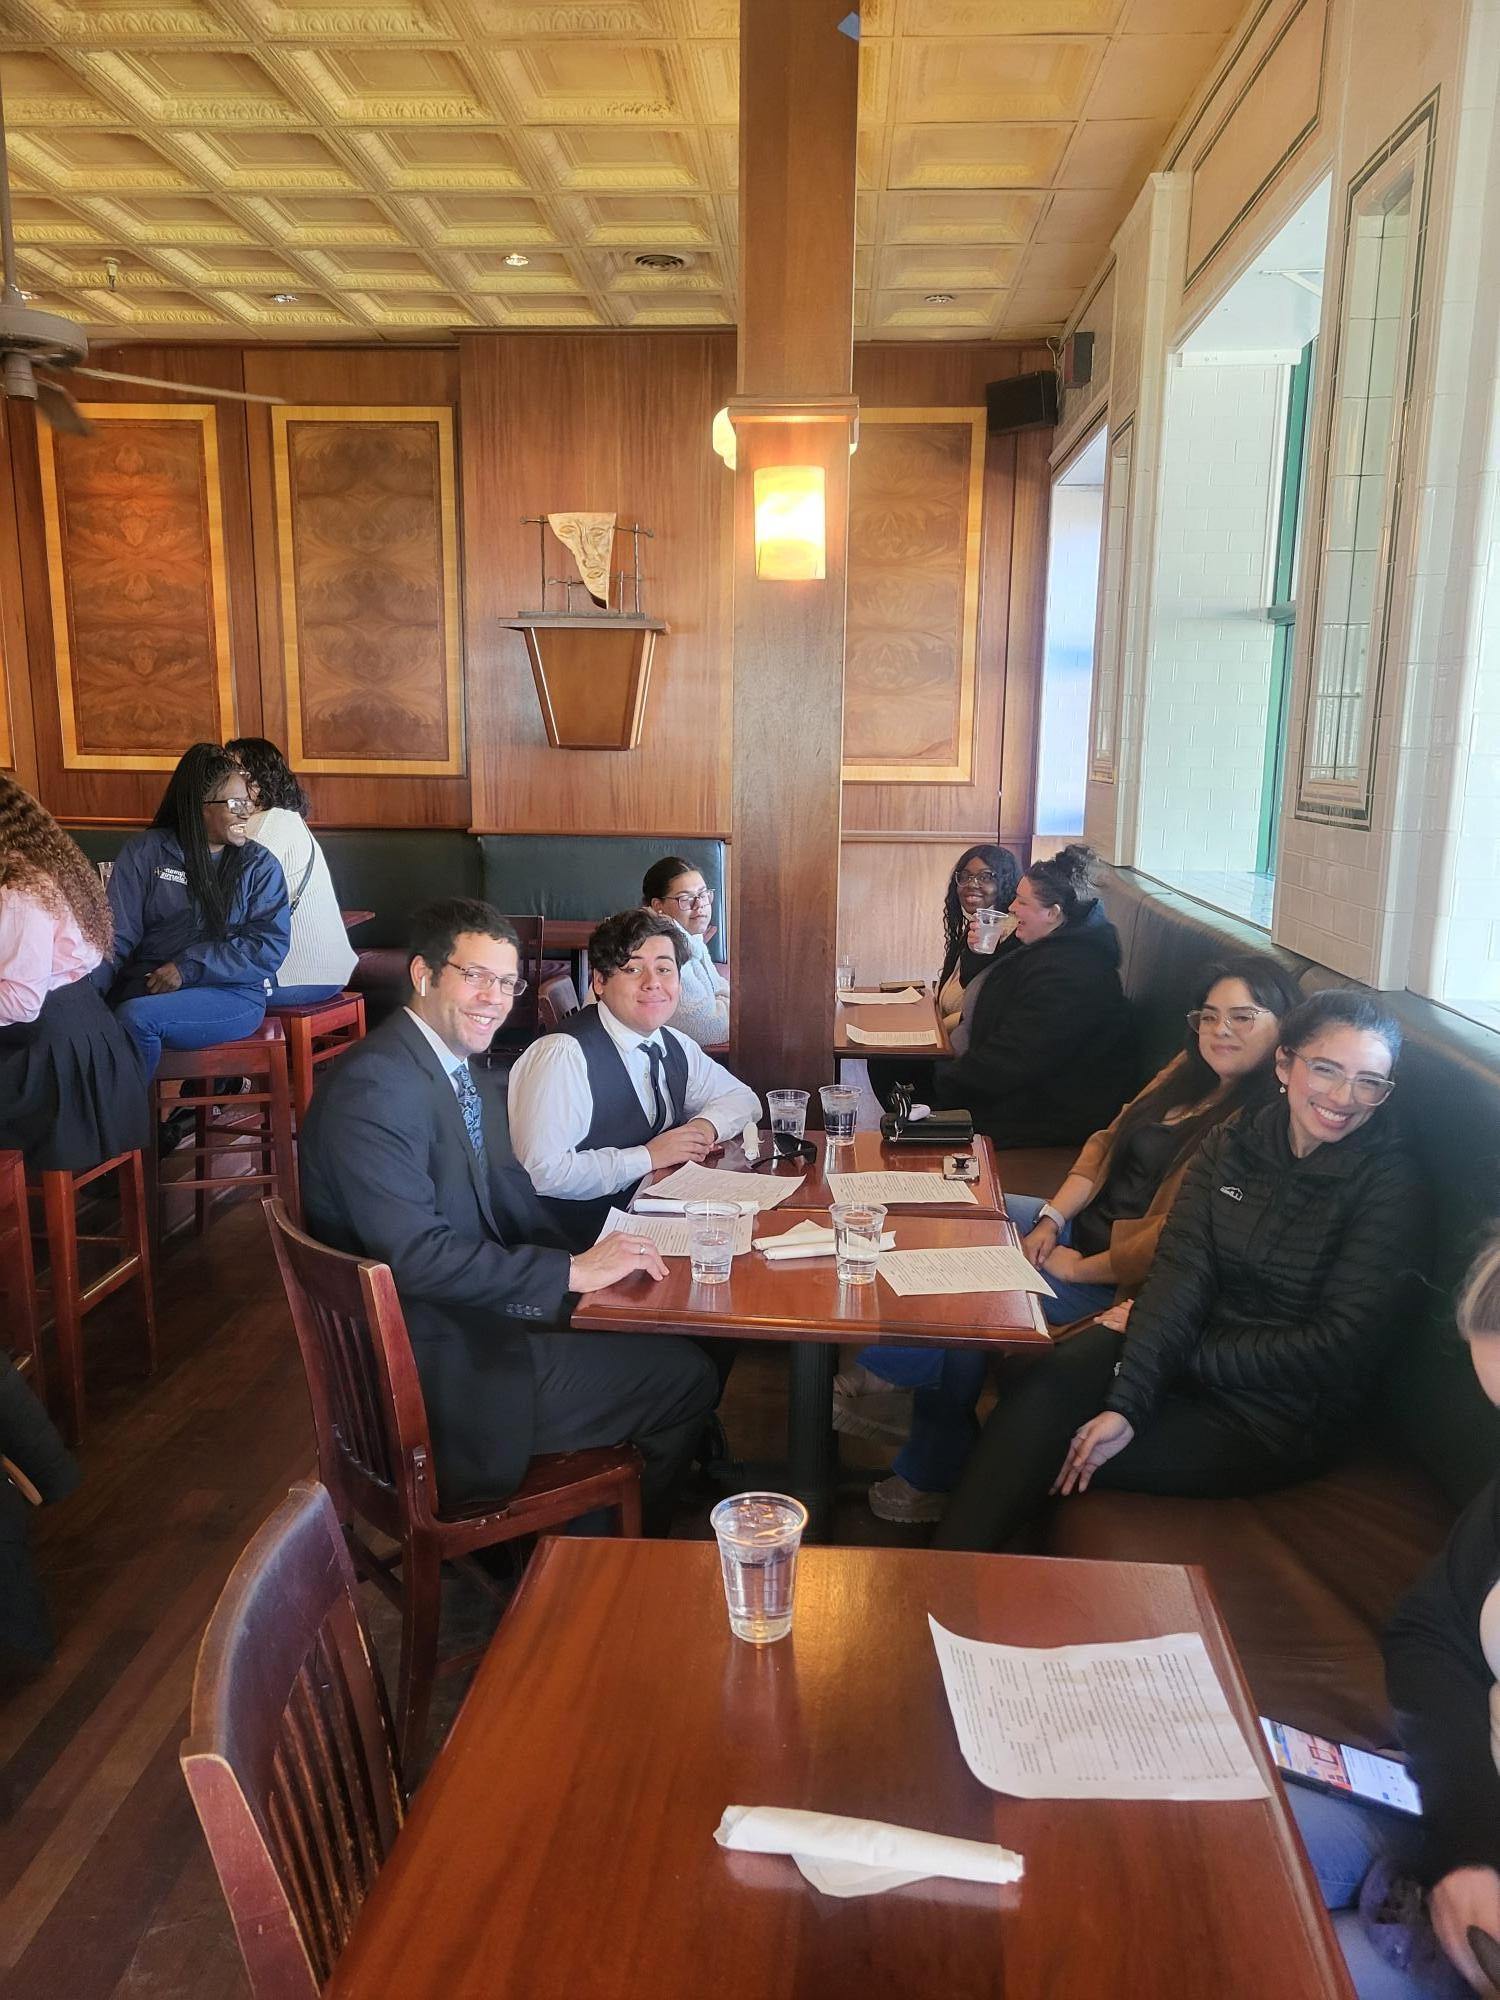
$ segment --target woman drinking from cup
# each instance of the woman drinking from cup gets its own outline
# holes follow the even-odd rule
[[[1144,1283],[1172,1206],[1197,1147],[1218,1125],[1273,1101],[1278,1088],[1273,1062],[1283,1019],[1298,1003],[1292,977],[1268,954],[1246,954],[1209,970],[1188,1013],[1185,1047],[1112,1121],[1088,1140],[1052,1200],[1006,1194],[1006,1215],[1023,1237],[1023,1249],[1054,1289],[1039,1301],[1050,1325],[1060,1326],[1097,1314],[1120,1327],[1129,1305],[1111,1311]],[[908,1523],[939,1519],[977,1434],[975,1410],[989,1364],[981,1351],[888,1347],[867,1348],[853,1369],[835,1379],[835,1428],[870,1438],[905,1436],[893,1419],[899,1391],[914,1391],[911,1427],[891,1476],[870,1488],[870,1506],[881,1518]]]
[[[1019,882],[1019,867],[1009,849],[991,845],[973,846],[960,857],[947,884],[943,911],[944,955],[939,979],[938,1004],[945,1026],[950,1032],[959,1020],[965,986],[992,963],[994,951],[1015,926],[1008,912]]]

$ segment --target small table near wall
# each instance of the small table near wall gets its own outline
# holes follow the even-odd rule
[[[905,1056],[920,1064],[953,1055],[953,1048],[938,1011],[936,996],[925,991],[917,1002],[859,1006],[856,994],[838,996],[833,1047],[835,1074],[840,1074],[842,1062],[849,1059],[888,1058],[898,1060]],[[851,1025],[865,1032],[918,1033],[933,1037],[921,1045],[886,1047],[851,1040],[848,1031]]]

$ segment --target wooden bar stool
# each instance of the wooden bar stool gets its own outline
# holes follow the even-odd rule
[[[135,1149],[83,1171],[46,1170],[31,1183],[31,1194],[41,1200],[48,1248],[50,1292],[65,1403],[64,1428],[70,1443],[81,1439],[85,1412],[83,1321],[88,1313],[128,1283],[139,1284],[149,1374],[158,1364],[152,1259],[143,1153]],[[79,1228],[78,1195],[113,1173],[118,1175],[119,1234],[82,1233]],[[102,1272],[85,1283],[81,1274],[80,1245],[117,1248],[121,1254]]]
[[[365,1006],[363,994],[347,990],[332,1000],[285,1007],[272,1003],[268,1016],[280,1023],[286,1038],[290,1065],[290,1086],[296,1121],[299,1127],[311,1102],[319,1068],[345,1052],[365,1036]]]
[[[159,1237],[161,1198],[167,1192],[193,1191],[196,1229],[202,1233],[215,1195],[244,1187],[280,1197],[293,1215],[301,1213],[293,1143],[293,1118],[286,1039],[279,1021],[268,1017],[252,1036],[195,1050],[165,1049],[152,1087],[153,1121],[160,1121],[163,1084],[174,1080],[181,1086],[175,1107],[193,1109],[196,1115],[191,1171],[166,1179],[158,1162],[153,1184]],[[214,1173],[215,1161],[231,1153],[258,1155],[258,1170],[229,1175]],[[250,1090],[232,1098],[214,1095],[215,1081],[229,1077],[249,1080]]]
[[[23,1155],[18,1151],[0,1151],[0,1292],[6,1304],[4,1344],[19,1372],[26,1373],[37,1396],[45,1401],[44,1380],[36,1306],[36,1290]]]

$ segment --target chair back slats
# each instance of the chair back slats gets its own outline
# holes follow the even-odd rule
[[[236,1928],[255,2000],[312,2000],[329,1978],[399,1828],[404,1813],[395,1748],[383,1689],[357,1603],[352,1566],[327,1491],[319,1485],[301,1484],[253,1540],[230,1577],[205,1633],[193,1689],[191,1734],[181,1758]]]
[[[323,1354],[334,1433],[345,1452],[366,1476],[393,1489],[397,1475],[382,1409],[381,1385],[374,1348],[359,1316],[334,1312],[315,1298],[310,1303]]]

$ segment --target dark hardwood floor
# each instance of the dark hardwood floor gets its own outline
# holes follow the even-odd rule
[[[33,1517],[35,1547],[59,1634],[55,1661],[32,1680],[0,1686],[0,1992],[9,2000],[232,2000],[247,1993],[234,1938],[177,1764],[200,1633],[224,1579],[250,1534],[295,1481],[314,1470],[310,1422],[297,1352],[258,1206],[247,1201],[224,1210],[204,1237],[169,1254],[158,1279],[163,1364],[151,1382],[139,1376],[139,1336],[128,1305],[116,1300],[89,1320],[90,1425],[81,1454],[85,1477],[74,1497]],[[771,1457],[784,1444],[784,1349],[746,1348],[737,1364],[722,1411],[736,1452]],[[482,1637],[495,1616],[488,1600],[456,1578],[445,1603],[445,1635]],[[838,1539],[909,1543],[927,1532],[885,1529],[869,1515],[855,1484],[839,1504]],[[708,1495],[687,1494],[673,1532],[705,1536]],[[374,1592],[365,1593],[382,1658],[391,1657],[394,1615]],[[439,1683],[436,1724],[450,1721],[462,1692],[456,1677]]]

